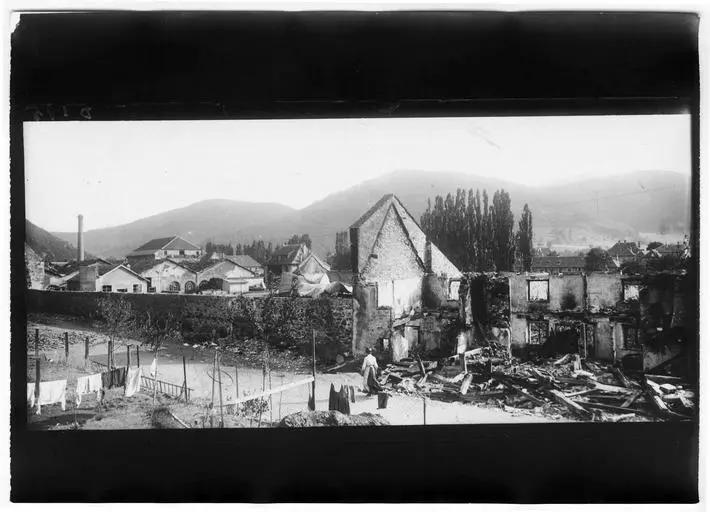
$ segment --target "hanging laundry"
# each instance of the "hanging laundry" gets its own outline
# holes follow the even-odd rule
[[[126,384],[126,378],[127,370],[126,366],[121,368],[117,368],[112,371],[112,383],[113,387],[124,387]]]
[[[342,413],[348,415],[350,414],[350,406],[348,386],[342,385],[340,390],[338,394],[339,396],[338,406],[338,410]]]
[[[150,376],[154,378],[156,377],[157,369],[157,360],[158,359],[154,358],[150,366]]]
[[[112,371],[110,370],[108,371],[102,372],[101,376],[102,380],[102,388],[105,389],[110,389],[112,386]]]
[[[30,404],[30,407],[34,407],[35,403],[35,383],[27,383],[27,400]]]
[[[42,382],[39,384],[40,388],[39,399],[37,403],[37,414],[41,414],[41,406],[56,403],[60,403],[63,411],[65,410],[66,402],[66,379],[61,380]]]
[[[329,394],[329,404],[328,409],[331,410],[338,410],[338,405],[339,395],[336,393],[335,388],[333,383],[331,383]]]
[[[76,404],[78,407],[81,403],[82,395],[100,391],[103,384],[103,374],[100,373],[86,376],[81,376],[77,378],[76,397]],[[97,401],[99,398],[98,393],[97,395]]]
[[[141,379],[141,369],[138,367],[134,368],[129,368],[127,372],[126,381],[125,397],[133,396],[136,392],[140,391]]]

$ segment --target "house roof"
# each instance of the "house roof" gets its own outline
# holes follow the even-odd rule
[[[137,278],[143,281],[147,282],[147,280],[135,272],[121,264],[117,264],[119,265],[114,265],[110,267],[104,267],[99,269],[99,277],[104,276],[116,270],[121,269],[133,275]]]
[[[271,257],[269,261],[270,264],[297,263],[295,260],[298,253],[302,246],[306,244],[284,244],[274,250]]]
[[[531,267],[532,269],[543,268],[585,268],[585,258],[580,256],[549,256],[547,257],[537,257],[533,259]]]
[[[634,256],[638,254],[640,250],[639,246],[634,242],[619,241],[606,251],[611,257],[627,256]]]
[[[355,223],[350,226],[350,228],[359,228],[363,224],[381,207],[388,201],[395,198],[395,194],[391,193],[385,195],[379,200],[358,219]]]
[[[260,267],[263,265],[257,261],[249,255],[233,255],[226,258],[239,265],[243,267]]]
[[[132,251],[128,256],[137,256],[153,254],[155,252],[159,250],[200,250],[200,247],[178,236],[174,235],[173,236],[153,239]]]
[[[169,258],[163,258],[165,259],[149,260],[142,260],[125,266],[134,272],[140,274],[148,270],[164,263],[169,262],[175,265],[183,268],[190,271],[195,272],[188,265],[181,262],[176,261]]]
[[[351,229],[360,229],[364,224],[372,219],[378,212],[382,213],[382,221],[377,230],[372,246],[363,251],[357,250],[362,254],[362,258],[366,258],[378,242],[390,210],[393,211],[395,220],[406,236],[407,243],[413,251],[419,265],[424,269],[425,265],[427,240],[426,235],[417,221],[407,209],[399,198],[394,194],[390,193],[385,195],[351,226]],[[442,273],[451,276],[460,275],[460,272],[452,262],[432,243],[430,243],[432,271],[436,273]],[[368,261],[358,261],[358,268],[363,269]]]
[[[301,261],[298,267],[298,271],[300,274],[307,265],[308,267],[310,262],[314,262],[316,267],[321,268],[324,274],[331,270],[329,265],[318,257],[315,253],[311,252]],[[312,273],[312,267],[310,270]]]
[[[200,259],[195,261],[182,261],[181,264],[184,267],[194,272],[201,272],[205,270],[210,267],[218,265],[224,262],[226,260],[214,260],[209,257],[211,256],[204,256]]]

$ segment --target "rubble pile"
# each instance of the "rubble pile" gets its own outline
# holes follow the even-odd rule
[[[380,382],[386,390],[400,393],[421,395],[444,401],[455,401],[500,407],[511,412],[532,413],[558,419],[563,417],[585,421],[643,421],[689,419],[695,414],[696,396],[689,383],[677,376],[635,373],[627,375],[620,367],[580,358],[576,353],[554,358],[540,358],[525,362],[509,356],[506,349],[492,342],[489,346],[476,348],[459,355],[436,361],[406,359],[387,365],[381,373]]]

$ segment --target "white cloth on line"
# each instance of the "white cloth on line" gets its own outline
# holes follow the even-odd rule
[[[66,404],[66,379],[62,380],[41,382],[40,385],[39,400],[37,404],[37,413],[40,414],[42,405],[47,405],[60,402],[62,410],[65,410]]]
[[[33,382],[31,383],[27,383],[27,400],[30,404],[30,407],[34,407],[35,403],[35,383]]]
[[[128,368],[126,379],[125,394],[126,397],[130,397],[140,390],[141,382],[141,369],[138,367],[134,368]]]
[[[101,373],[85,376],[81,376],[77,378],[76,397],[76,404],[78,407],[81,403],[82,395],[94,392],[99,392],[102,387],[102,377]]]
[[[157,368],[157,360],[158,359],[154,358],[150,366],[150,373],[151,377],[155,377],[156,376]]]

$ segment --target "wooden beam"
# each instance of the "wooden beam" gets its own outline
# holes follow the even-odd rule
[[[631,388],[632,386],[631,382],[629,380],[620,368],[616,367],[612,367],[612,371],[623,387],[627,388]]]
[[[573,401],[568,398],[562,393],[556,390],[549,390],[549,392],[556,401],[561,404],[566,406],[570,411],[577,415],[586,419],[592,418],[592,414],[578,403]]]
[[[256,394],[243,397],[232,402],[224,403],[223,407],[231,405],[235,405],[281,392],[300,386],[302,386],[314,382],[313,376],[309,376],[309,377],[295,382],[267,390]]]
[[[624,408],[630,407],[633,403],[642,393],[641,391],[636,391],[620,406]]]

